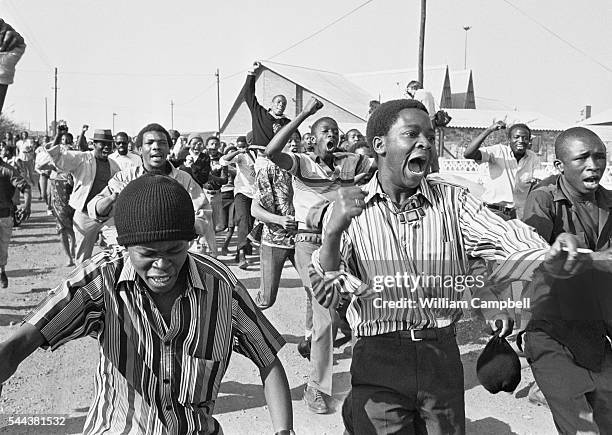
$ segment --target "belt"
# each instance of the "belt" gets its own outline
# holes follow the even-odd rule
[[[499,211],[506,214],[512,213],[515,209],[511,207],[507,207],[495,204],[491,204],[485,203],[484,205],[488,208],[494,210]]]
[[[444,338],[456,336],[456,328],[454,323],[446,327],[440,328],[414,329],[391,332],[386,334],[382,334],[381,336],[388,337],[395,337],[405,339],[409,339],[413,341],[434,340],[439,340]]]

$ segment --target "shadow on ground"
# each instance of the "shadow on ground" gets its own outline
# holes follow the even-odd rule
[[[512,431],[511,427],[506,423],[491,417],[488,417],[480,420],[472,421],[466,418],[466,433],[472,435],[518,435],[517,433]]]

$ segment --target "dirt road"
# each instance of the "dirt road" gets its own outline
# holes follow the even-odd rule
[[[95,340],[87,338],[69,344],[55,352],[37,350],[5,385],[0,400],[0,433],[19,434],[70,434],[81,433],[92,397],[93,377],[97,362],[97,348]],[[26,313],[35,307],[69,270],[64,263],[52,218],[46,215],[41,201],[34,201],[31,221],[13,232],[7,269],[9,288],[0,292],[0,341],[9,336]],[[297,353],[296,346],[303,332],[304,295],[297,273],[289,266],[285,268],[277,304],[265,313],[289,343],[279,353],[290,383],[294,412],[294,426],[297,434],[341,434],[343,430],[340,408],[350,384],[350,343],[334,350],[334,395],[329,402],[334,411],[327,415],[315,415],[306,410],[302,396],[308,372],[306,361]],[[482,324],[474,321],[461,322],[459,340],[464,365],[467,429],[468,434],[556,434],[548,409],[528,403],[527,392],[533,379],[528,367],[523,369],[521,383],[515,393],[491,395],[478,384],[475,371],[476,360],[486,340]],[[222,386],[214,412],[227,434],[269,434],[273,432],[262,391],[258,371],[252,363],[240,355],[234,355]],[[63,426],[7,426],[7,417],[34,415],[63,415]],[[253,295],[259,284],[259,266],[255,264],[246,271],[231,267]]]

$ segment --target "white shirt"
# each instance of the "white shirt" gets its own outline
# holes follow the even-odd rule
[[[133,166],[140,166],[142,163],[141,157],[135,153],[129,152],[125,155],[121,155],[116,151],[110,155],[109,154],[109,159],[114,160],[122,170],[126,169]]]
[[[252,199],[255,193],[255,159],[252,151],[247,151],[249,152],[237,154],[231,161],[226,160],[226,156],[222,156],[218,162],[223,166],[227,166],[232,163],[235,163],[237,172],[234,182],[234,196],[240,193]]]
[[[431,119],[435,116],[436,112],[435,103],[433,95],[428,91],[421,89],[419,89],[414,92],[414,100],[420,101],[426,108]]]
[[[497,144],[479,149],[483,158],[480,163],[488,162],[491,181],[485,184],[485,191],[482,196],[482,202],[516,208],[518,217],[522,218],[522,212],[530,186],[529,181],[534,178],[534,172],[540,168],[540,162],[538,157],[532,150],[527,150],[524,156],[517,162],[515,157],[509,145]]]

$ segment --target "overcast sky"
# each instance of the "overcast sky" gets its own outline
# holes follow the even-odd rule
[[[217,129],[215,69],[220,68],[222,119],[230,108],[253,60],[268,59],[365,2],[361,0],[318,0],[270,2],[239,0],[210,1],[110,0],[0,0],[0,16],[15,26],[24,36],[29,46],[18,68],[15,84],[10,87],[4,112],[33,129],[45,129],[44,97],[48,98],[49,120],[53,119],[53,67],[59,67],[58,119],[66,119],[73,131],[85,122],[93,128],[111,128],[113,112],[117,113],[114,128],[134,134],[148,122],[158,122],[170,128],[170,99],[174,100],[174,127],[181,131]],[[472,26],[468,33],[467,65],[473,70],[476,95],[508,107],[539,112],[568,124],[576,120],[581,105],[592,104],[594,114],[612,108],[612,1],[606,0],[579,2],[572,0],[432,0],[428,1],[425,49],[425,65],[448,64],[451,70],[463,69],[465,26]],[[374,0],[330,28],[271,60],[278,62],[340,72],[374,71],[417,67],[420,0]],[[541,23],[566,42],[552,35],[529,18]]]

